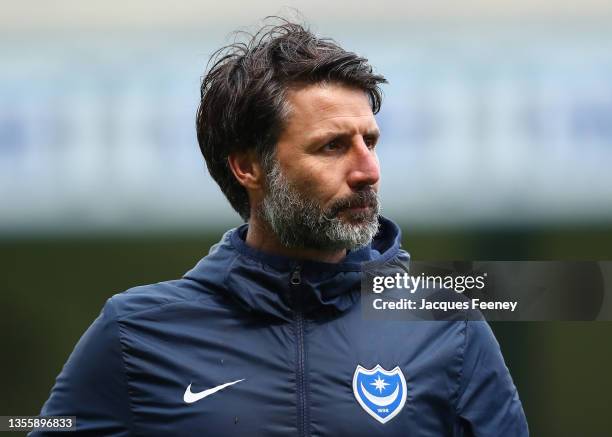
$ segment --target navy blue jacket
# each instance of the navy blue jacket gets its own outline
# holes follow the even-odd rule
[[[361,263],[408,259],[400,247],[401,236],[397,225],[381,217],[381,230],[370,246],[349,253],[339,264],[294,260],[260,252],[245,245],[246,224],[228,232],[209,254],[181,279],[131,289],[109,299],[101,313],[79,341],[57,379],[41,415],[77,416],[77,432],[69,435],[146,436],[379,436],[527,436],[528,430],[524,412],[494,336],[485,321],[365,321],[360,308]]]

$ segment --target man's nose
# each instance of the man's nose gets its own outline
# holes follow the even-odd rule
[[[360,189],[366,186],[370,186],[375,184],[379,181],[380,175],[379,163],[375,151],[367,146],[363,139],[358,139],[352,146],[350,165],[351,167],[349,171],[347,183],[353,189]]]

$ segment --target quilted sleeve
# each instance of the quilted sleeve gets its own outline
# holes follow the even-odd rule
[[[456,409],[463,425],[465,433],[470,436],[479,437],[521,437],[529,435],[527,421],[515,386],[503,359],[499,345],[486,321],[467,321],[465,329],[465,341],[463,353],[463,362]]]
[[[55,432],[34,431],[29,435],[34,437],[66,435],[73,436],[95,435],[116,436],[129,436],[132,421],[126,376],[124,368],[117,321],[113,307],[112,299],[109,299],[98,317],[81,337],[57,378],[49,398],[42,408],[40,416],[76,416],[76,431],[63,433]]]

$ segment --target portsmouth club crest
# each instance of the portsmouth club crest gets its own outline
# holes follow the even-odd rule
[[[371,369],[366,369],[358,364],[353,377],[353,391],[356,399],[364,410],[380,423],[385,424],[397,415],[403,409],[407,395],[406,381],[400,367],[396,367],[389,372],[379,365]]]

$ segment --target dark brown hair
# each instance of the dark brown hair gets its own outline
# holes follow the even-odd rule
[[[288,108],[285,102],[285,92],[290,85],[335,82],[355,87],[368,94],[373,113],[379,112],[383,95],[378,85],[387,81],[382,75],[375,74],[367,59],[345,50],[331,39],[318,37],[302,25],[273,16],[281,24],[267,25],[254,34],[247,34],[247,42],[235,42],[216,51],[209,61],[210,68],[201,83],[201,99],[197,113],[196,124],[198,142],[210,173],[234,208],[244,220],[248,220],[250,213],[249,199],[245,188],[240,185],[229,168],[227,157],[232,153],[253,150],[262,162],[269,161],[274,155],[276,143],[281,132]]]

